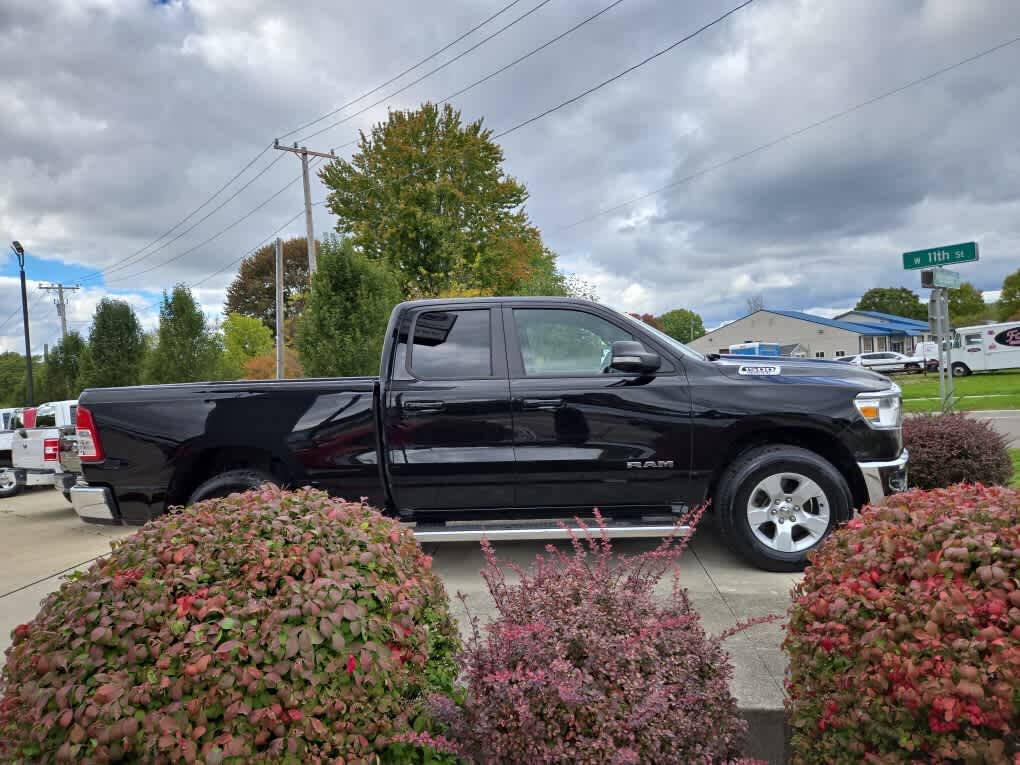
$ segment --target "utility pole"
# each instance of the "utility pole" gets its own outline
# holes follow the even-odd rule
[[[77,290],[81,288],[77,286],[58,284],[40,285],[38,289],[49,291],[56,291],[58,295],[54,302],[57,308],[58,315],[61,321],[62,339],[67,337],[67,307],[64,292]]]
[[[332,151],[327,153],[312,151],[305,147],[299,147],[296,141],[292,147],[280,145],[278,138],[274,142],[274,149],[292,152],[301,158],[302,166],[307,244],[308,253],[309,275],[313,275],[316,270],[316,257],[310,188],[308,157],[312,156],[336,160],[338,156]]]
[[[284,292],[283,288],[284,276],[283,253],[282,240],[278,237],[275,241],[275,272],[276,330],[276,379],[284,379],[285,374],[284,361]]]
[[[27,406],[32,406],[34,402],[34,391],[31,348],[25,272],[24,268],[25,252],[19,241],[12,241],[11,248],[19,263],[23,320],[26,355],[27,374],[26,381]]]

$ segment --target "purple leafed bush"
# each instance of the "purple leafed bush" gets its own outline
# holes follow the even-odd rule
[[[422,751],[404,746],[395,761],[389,741],[415,726],[415,704],[426,694],[452,687],[458,641],[443,588],[410,532],[366,505],[330,499],[325,493],[309,489],[293,492],[266,487],[260,490],[207,501],[154,520],[115,547],[110,555],[48,597],[36,619],[15,629],[0,687],[0,758],[3,762],[308,763],[418,762]]]
[[[906,418],[903,425],[904,444],[910,455],[908,473],[911,486],[923,489],[941,488],[960,483],[981,483],[987,485],[1002,485],[1008,483],[1012,473],[1012,463],[1006,448],[1006,440],[986,422],[972,418],[962,413],[924,414]]]
[[[474,635],[461,659],[467,699],[461,704],[434,698],[432,714],[447,727],[448,737],[466,758],[477,763],[657,763],[718,763],[738,758],[745,729],[727,685],[732,671],[719,639],[707,636],[685,593],[675,583],[668,597],[653,597],[653,591],[687,543],[668,537],[656,550],[630,558],[614,557],[607,537],[589,533],[586,539],[574,539],[572,555],[550,546],[527,571],[508,564],[521,580],[513,585],[506,580],[491,546],[482,542],[487,562],[483,575],[499,614],[483,637],[474,619]]]

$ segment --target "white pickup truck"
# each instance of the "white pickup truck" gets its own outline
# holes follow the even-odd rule
[[[21,427],[14,429],[11,448],[13,467],[18,484],[23,487],[40,485],[59,486],[60,475],[63,471],[60,460],[61,435],[65,430],[74,427],[77,408],[77,399],[45,403],[33,408],[23,410]]]
[[[9,497],[17,494],[24,488],[18,483],[13,467],[11,449],[14,429],[21,426],[20,422],[21,408],[2,408],[0,412],[0,498]]]

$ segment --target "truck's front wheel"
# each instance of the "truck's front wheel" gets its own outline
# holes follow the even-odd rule
[[[262,471],[251,469],[235,469],[214,476],[204,482],[193,491],[188,500],[188,505],[207,499],[224,497],[234,493],[239,493],[258,488],[267,483],[276,483],[277,479],[273,476]]]
[[[808,449],[786,445],[757,447],[741,455],[722,475],[714,501],[716,518],[723,538],[735,551],[761,569],[782,572],[801,571],[807,563],[807,555],[840,523],[849,519],[852,511],[851,493],[845,479],[831,463]]]

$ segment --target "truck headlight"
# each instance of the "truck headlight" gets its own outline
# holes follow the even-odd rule
[[[856,407],[859,412],[872,428],[881,429],[895,429],[900,427],[902,422],[901,389],[895,383],[892,388],[884,391],[867,392],[857,395],[854,401]]]

